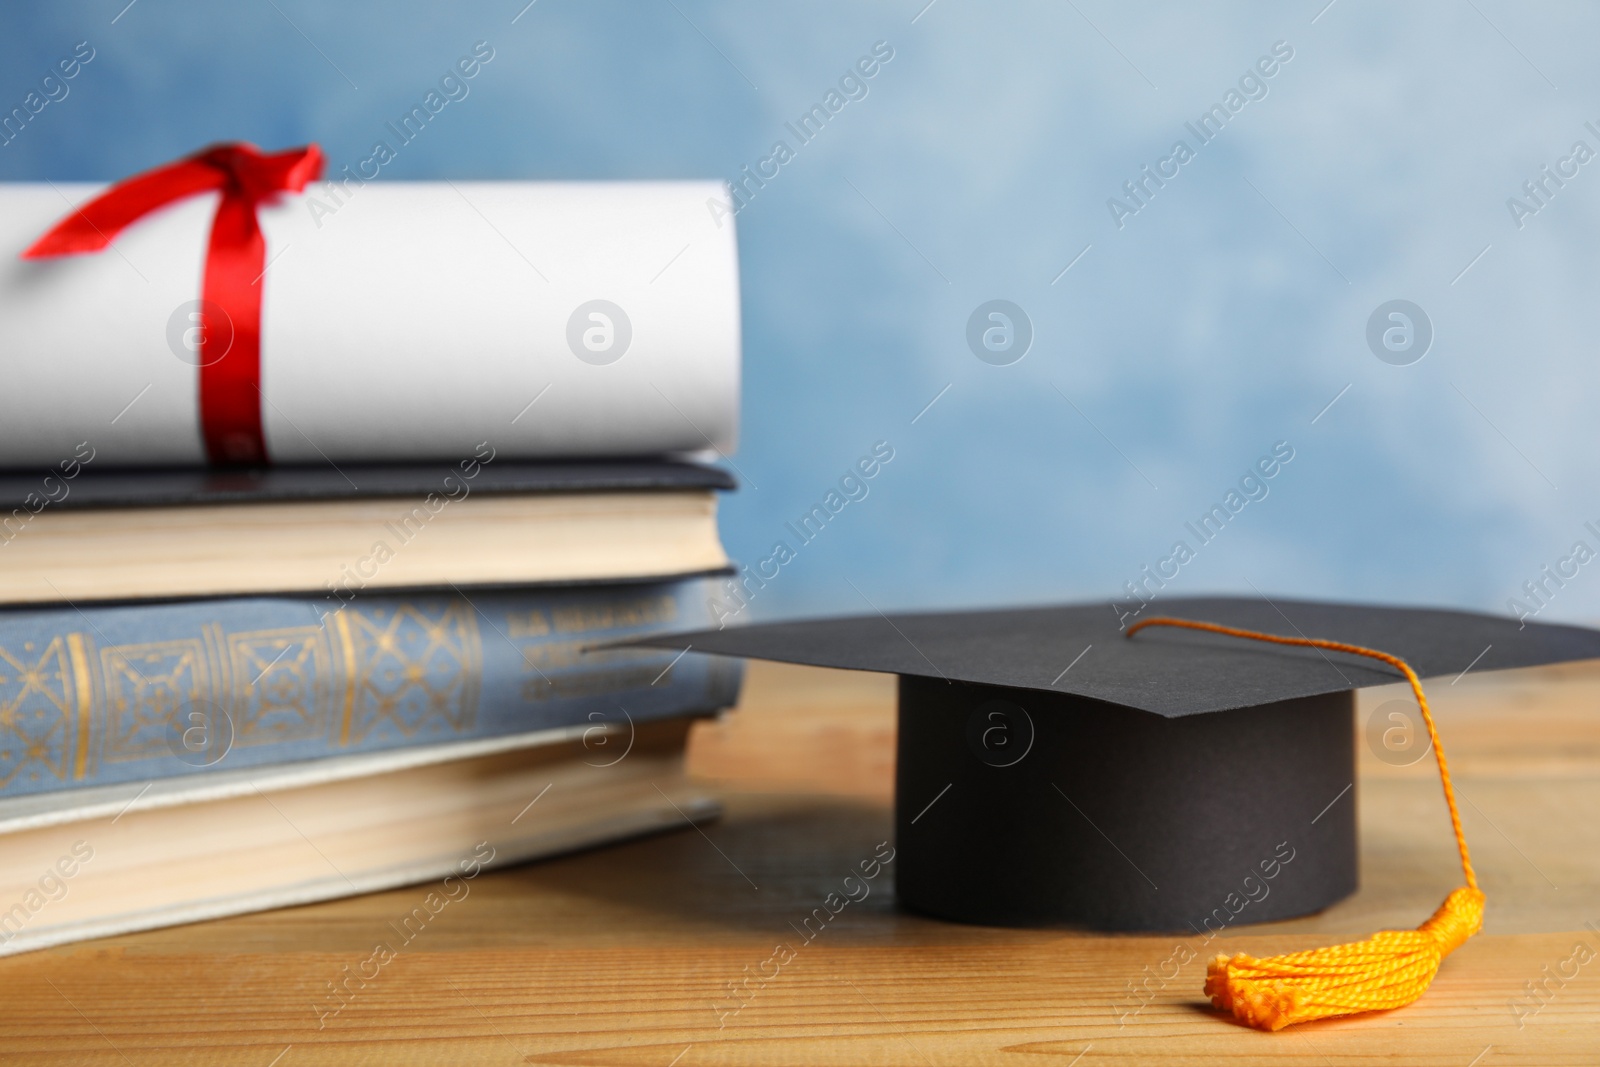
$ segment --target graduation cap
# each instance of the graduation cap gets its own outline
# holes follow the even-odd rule
[[[818,619],[650,637],[636,644],[899,675],[896,803],[896,894],[902,907],[943,919],[997,925],[1072,925],[1099,930],[1204,932],[1308,914],[1328,907],[1357,889],[1354,690],[1409,679],[1437,754],[1467,882],[1421,930],[1377,937],[1404,937],[1396,980],[1387,994],[1314,954],[1242,962],[1206,990],[1246,1021],[1272,1029],[1303,1019],[1399,1005],[1421,995],[1442,957],[1481,925],[1481,903],[1426,699],[1416,679],[1600,657],[1600,631],[1453,611],[1243,598],[1167,599],[1167,617],[1132,622],[1104,604]],[[1344,963],[1373,954],[1365,943],[1339,948]],[[1310,987],[1284,978],[1313,973]],[[1315,979],[1330,967],[1346,978]]]

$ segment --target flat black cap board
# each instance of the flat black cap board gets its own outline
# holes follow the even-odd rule
[[[636,644],[899,675],[896,890],[903,907],[951,920],[998,925],[1072,925],[1104,930],[1183,930],[1277,920],[1321,910],[1357,888],[1354,689],[1402,681],[1382,663],[1336,651],[1271,645],[1182,629],[1150,628],[1130,638],[1114,610],[1098,605],[831,618],[649,637]],[[1600,632],[1462,612],[1253,598],[1176,598],[1164,601],[1162,614],[1280,635],[1331,640],[1382,650],[1406,660],[1423,678],[1600,657]]]

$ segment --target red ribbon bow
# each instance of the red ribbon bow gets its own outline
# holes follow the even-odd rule
[[[117,183],[58,223],[21,255],[24,260],[103,251],[122,229],[159,207],[202,192],[221,191],[206,255],[200,311],[199,369],[199,406],[202,433],[209,461],[216,466],[269,463],[262,426],[260,379],[261,280],[266,266],[265,243],[256,215],[256,206],[284,192],[298,193],[321,175],[325,157],[315,144],[267,156],[249,143],[218,144],[193,155]]]

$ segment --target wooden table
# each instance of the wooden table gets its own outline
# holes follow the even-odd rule
[[[1359,786],[1364,888],[1353,898],[1313,918],[1228,932],[1210,947],[1189,936],[1109,936],[957,926],[898,913],[892,905],[892,867],[808,943],[795,926],[891,835],[892,678],[756,665],[740,710],[696,735],[690,764],[726,790],[727,816],[718,824],[486,876],[337,1016],[319,1021],[314,1003],[418,898],[417,888],[0,959],[0,1063],[93,1065],[206,1063],[248,1065],[506,1063],[699,1067],[708,1064],[1034,1064],[1411,1063],[1456,1066],[1600,1064],[1600,932],[1600,848],[1600,668],[1570,667],[1434,684],[1441,726],[1462,790],[1465,825],[1490,905],[1486,931],[1450,957],[1425,998],[1405,1010],[1261,1034],[1220,1018],[1200,994],[1205,959],[1220,946],[1263,955],[1420,923],[1459,879],[1432,760],[1400,769],[1363,752]],[[1363,695],[1361,719],[1401,693],[1387,689]],[[1550,992],[1528,1001],[1524,984],[1545,979]],[[1180,967],[1170,962],[1186,942],[1198,958]],[[780,942],[793,957],[773,962]]]

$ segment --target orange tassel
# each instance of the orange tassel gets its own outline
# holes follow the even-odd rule
[[[1173,626],[1280,644],[1311,647],[1366,656],[1398,668],[1409,683],[1429,733],[1467,884],[1452,891],[1435,914],[1415,931],[1385,931],[1363,941],[1260,959],[1244,954],[1215,957],[1210,963],[1204,990],[1214,1004],[1254,1028],[1276,1031],[1286,1026],[1315,1019],[1402,1007],[1418,999],[1430,985],[1444,957],[1481,930],[1485,898],[1478,888],[1462,828],[1447,763],[1420,680],[1410,666],[1397,656],[1356,645],[1308,638],[1291,638],[1191,620],[1160,617],[1137,622],[1127,630],[1128,637],[1149,626]]]

